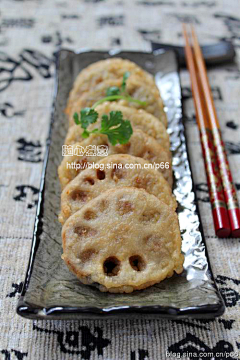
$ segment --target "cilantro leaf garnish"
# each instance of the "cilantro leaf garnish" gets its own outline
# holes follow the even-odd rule
[[[88,130],[84,129],[84,130],[81,135],[82,135],[83,138],[88,138],[90,136],[90,132]]]
[[[82,134],[82,137],[85,138],[89,137],[89,133],[90,134],[88,130],[86,130],[89,125],[96,122],[98,117],[98,113],[93,109],[89,108],[85,108],[80,111],[80,118],[79,120],[79,115],[76,113],[74,113],[73,117],[76,124],[81,126],[84,130]]]
[[[142,106],[146,106],[148,104],[144,101],[142,101],[134,98],[130,96],[127,92],[126,87],[127,83],[126,82],[130,75],[130,71],[129,73],[128,71],[124,73],[121,86],[120,87],[114,86],[107,88],[106,93],[106,97],[103,98],[97,101],[92,107],[93,108],[106,101],[112,101],[119,100],[121,99],[126,100],[129,102],[133,102],[137,103]]]
[[[94,109],[90,108],[83,108],[80,113],[80,120],[81,126],[84,130],[85,129],[91,124],[96,122],[98,117],[98,114]],[[74,116],[76,114],[75,112]]]
[[[126,100],[130,102],[135,102],[141,105],[141,106],[145,106],[147,103],[131,97],[127,92],[126,87],[127,83],[126,82],[130,75],[130,72],[125,72],[123,76],[122,83],[120,87],[115,86],[109,87],[106,91],[106,97],[99,100],[90,108],[83,108],[80,112],[80,116],[76,113],[74,113],[73,117],[76,124],[81,126],[83,130],[82,135],[83,138],[88,138],[92,134],[104,134],[108,136],[110,143],[114,146],[118,143],[122,144],[126,144],[129,140],[133,132],[131,124],[129,120],[123,120],[123,116],[121,111],[111,111],[109,115],[103,115],[101,121],[101,125],[100,129],[95,128],[91,131],[87,130],[88,126],[96,122],[98,118],[98,113],[94,109],[100,104],[106,101],[113,101],[117,100],[122,99]]]
[[[129,140],[133,132],[131,124],[129,120],[123,120],[123,117],[121,111],[111,111],[108,118],[107,114],[102,116],[102,117],[100,133],[107,135],[109,140],[111,144],[115,146],[118,143],[122,144],[126,144]]]
[[[89,110],[87,107],[80,112],[80,121],[77,113],[73,114],[77,120],[76,124],[80,124],[84,130],[82,134],[82,138],[88,138],[92,134],[96,133],[97,134],[103,134],[107,135],[110,142],[114,147],[117,143],[124,144],[128,142],[133,132],[131,124],[129,120],[123,120],[123,116],[121,111],[111,111],[109,115],[103,115],[101,121],[101,128],[99,129],[96,128],[91,131],[88,131],[87,128],[90,123],[96,123],[95,117],[90,118],[90,116],[88,112]],[[98,115],[96,111],[93,112]],[[95,121],[88,121],[94,119]]]
[[[74,121],[76,125],[80,125],[81,124],[79,119],[79,115],[75,112],[73,116]]]
[[[111,86],[113,87],[109,87],[106,92],[106,95],[109,96],[119,95],[120,94],[120,90],[119,87],[115,86]]]
[[[124,92],[125,92],[126,88],[126,82],[130,75],[130,71],[129,73],[128,71],[124,73],[123,78],[122,84],[121,87],[121,91]]]

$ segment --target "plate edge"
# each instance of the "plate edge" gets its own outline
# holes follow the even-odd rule
[[[146,52],[142,51],[128,51],[120,50],[114,53],[104,50],[97,50],[83,49],[78,52],[63,48],[56,53],[54,78],[55,77],[53,97],[48,134],[46,142],[46,149],[41,176],[41,181],[40,186],[38,203],[34,223],[34,229],[29,260],[27,267],[24,283],[21,295],[18,301],[16,310],[17,314],[23,317],[31,319],[59,319],[62,317],[51,317],[51,315],[39,315],[39,312],[45,313],[46,311],[52,313],[60,306],[52,307],[48,310],[43,307],[39,307],[29,304],[24,301],[24,296],[27,290],[33,268],[34,260],[37,247],[37,235],[39,231],[39,223],[41,216],[41,208],[43,201],[46,168],[47,166],[51,141],[52,128],[54,119],[55,105],[58,92],[58,84],[59,80],[58,73],[61,55],[64,52],[75,55],[88,52],[93,53],[97,53],[108,54],[112,56],[123,53],[146,54],[154,54],[160,50]],[[133,310],[139,309],[136,316],[140,313],[143,315],[158,315],[162,318],[179,318],[184,317],[203,318],[208,313],[209,307],[215,310],[206,317],[211,318],[223,315],[225,309],[225,305],[220,292],[215,282],[209,257],[205,238],[202,225],[200,212],[196,201],[196,210],[200,220],[199,225],[199,229],[202,235],[205,246],[205,252],[209,267],[208,272],[219,299],[219,304],[209,304],[202,306],[181,309],[158,306],[153,307],[159,311],[155,312],[147,312],[148,306],[138,306],[140,307],[129,306],[127,313],[135,314]],[[71,307],[71,312],[68,307],[63,307],[59,313],[64,316],[64,308],[67,314],[73,313],[78,314],[100,314],[101,318],[107,318],[106,314],[112,314],[112,316],[119,314],[126,314],[122,310],[122,308],[109,310],[96,308],[81,307]],[[172,53],[175,59],[176,69],[178,75],[180,89],[181,83],[179,73],[179,63],[176,55],[173,50],[164,51],[162,53]],[[180,90],[181,104],[181,120],[183,127],[185,140],[186,138],[186,131],[183,119],[183,108],[182,93]],[[189,157],[188,146],[186,141],[186,149],[191,175],[194,193],[196,194],[192,173],[191,163]],[[188,311],[192,308],[192,313]],[[198,312],[200,308],[203,310]],[[167,309],[170,309],[169,314]]]

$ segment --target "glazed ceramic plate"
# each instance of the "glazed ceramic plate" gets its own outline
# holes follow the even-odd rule
[[[82,52],[77,54],[66,50],[61,50],[58,58],[55,101],[53,114],[50,127],[49,142],[43,169],[42,179],[31,252],[26,278],[21,297],[18,304],[17,311],[19,315],[33,319],[65,319],[127,317],[145,316],[149,318],[166,317],[170,318],[191,317],[211,318],[223,314],[225,306],[214,282],[207,254],[198,212],[195,202],[196,195],[193,190],[193,182],[188,157],[182,119],[181,92],[177,62],[173,51],[152,53],[132,52],[111,53],[105,52]],[[102,293],[95,287],[81,284],[75,276],[69,272],[61,257],[62,252],[61,239],[61,226],[57,219],[60,207],[60,186],[57,173],[57,169],[62,159],[62,148],[68,125],[64,112],[69,92],[78,73],[91,63],[114,56],[119,56],[133,61],[154,75],[165,104],[168,118],[172,152],[173,156],[173,168],[175,181],[174,192],[179,204],[178,213],[182,237],[182,250],[185,256],[184,272],[147,289],[129,294],[116,294]]]

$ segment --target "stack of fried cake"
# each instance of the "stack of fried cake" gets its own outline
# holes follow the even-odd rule
[[[120,293],[143,289],[183,271],[183,256],[181,252],[181,238],[176,210],[177,204],[172,192],[172,177],[170,145],[167,130],[167,119],[164,109],[163,103],[153,77],[133,62],[118,58],[111,58],[93,64],[84,69],[77,77],[69,96],[66,112],[69,119],[69,128],[64,145],[72,145],[73,155],[64,156],[59,168],[59,178],[62,187],[60,221],[62,225],[63,259],[69,268],[83,283],[97,285],[101,291]],[[74,123],[73,115],[80,112],[83,108],[90,107],[98,101],[106,96],[106,90],[110,87],[121,87],[123,77],[126,72],[131,73],[126,83],[126,92],[132,97],[146,103],[143,107],[138,103],[122,99],[118,101],[104,102],[95,108],[99,115],[98,120],[89,126],[88,130],[99,128],[102,116],[114,111],[121,111],[123,118],[130,121],[133,133],[127,143],[112,145],[106,134],[91,134],[87,139],[82,137],[83,129]],[[79,149],[90,149],[88,145],[107,149],[107,153],[89,153],[79,154]]]

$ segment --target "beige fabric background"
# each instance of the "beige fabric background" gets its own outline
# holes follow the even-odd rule
[[[213,351],[215,358],[217,350],[240,351],[239,327],[240,323],[239,299],[239,239],[216,239],[214,232],[198,133],[187,71],[181,71],[186,126],[192,165],[206,241],[214,274],[227,306],[223,317],[211,321],[189,320],[178,321],[156,320],[141,320],[83,321],[79,322],[65,321],[32,321],[23,319],[16,315],[15,309],[24,278],[29,256],[41,172],[50,117],[54,79],[54,53],[61,47],[77,50],[84,48],[99,49],[121,48],[127,50],[151,50],[150,40],[158,37],[160,41],[175,44],[183,44],[181,32],[181,21],[192,22],[196,28],[202,43],[214,43],[221,39],[231,39],[235,45],[238,56],[235,64],[214,68],[209,71],[210,80],[214,95],[224,140],[228,150],[230,164],[240,199],[240,139],[239,135],[240,117],[240,73],[239,69],[240,41],[240,3],[236,0],[208,1],[168,0],[85,0],[1,0],[0,35],[1,52],[0,57],[0,149],[1,153],[0,198],[0,256],[1,260],[0,295],[1,328],[0,335],[0,359],[112,359],[166,359],[166,352],[174,346],[180,351],[191,346],[197,351]],[[237,358],[235,353],[229,358]],[[97,341],[99,335],[103,340]]]

